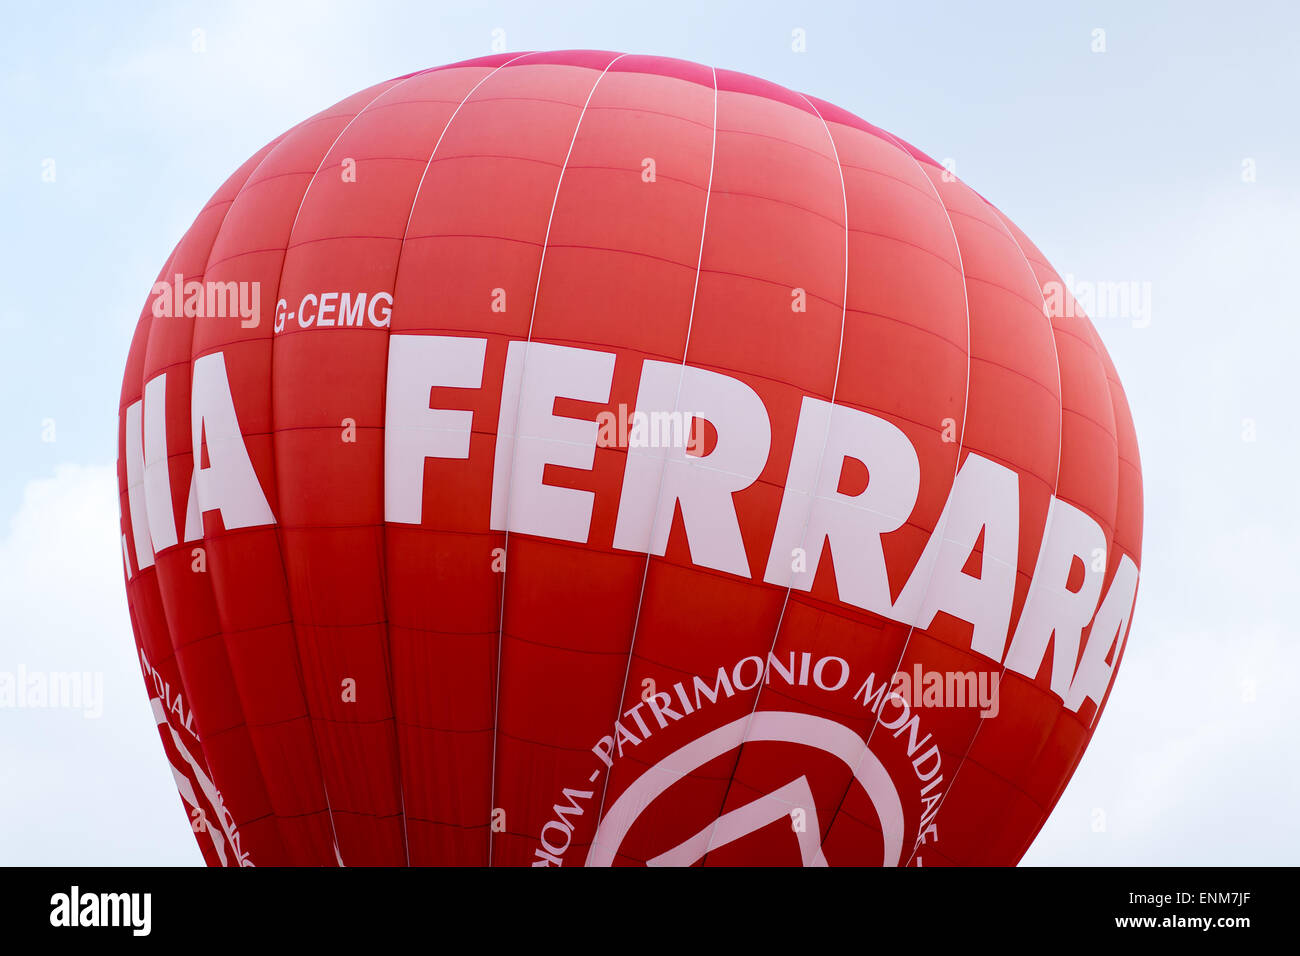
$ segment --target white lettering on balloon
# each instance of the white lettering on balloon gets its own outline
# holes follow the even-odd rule
[[[773,537],[757,570],[768,585],[810,590],[824,543],[830,548],[839,600],[903,624],[926,628],[940,611],[973,624],[972,651],[1032,678],[1051,654],[1050,690],[1070,710],[1104,699],[1127,634],[1140,572],[1129,554],[1105,554],[1105,536],[1095,518],[1052,496],[1030,589],[1014,633],[1008,637],[1020,533],[1019,482],[1013,470],[970,453],[957,474],[937,526],[896,600],[892,600],[882,541],[909,520],[921,484],[917,453],[907,436],[892,423],[863,411],[804,397]],[[607,405],[618,357],[607,351],[518,341],[510,344],[503,371],[485,375],[486,338],[391,333],[385,407],[385,518],[393,524],[421,524],[426,460],[469,458],[474,412],[431,405],[432,388],[478,389],[486,379],[503,381],[489,527],[581,543],[589,540],[596,493],[551,485],[543,477],[551,464],[590,472],[601,437],[596,418],[573,418],[555,411],[558,399]],[[733,496],[752,486],[767,466],[772,445],[771,414],[758,394],[740,380],[714,371],[645,359],[635,415],[669,414],[680,404],[711,425],[717,434],[711,450],[664,446],[628,448],[612,544],[619,550],[663,555],[673,514],[680,510],[693,563],[746,578],[754,575]],[[168,395],[166,372],[145,382],[143,397],[123,410],[129,548],[124,548],[128,574],[153,565],[156,554],[202,537],[203,514],[218,512],[226,529],[275,524],[262,482],[248,453],[222,351],[195,360],[189,408],[194,461],[208,463],[181,476],[167,443]],[[317,328],[322,308],[355,326],[363,298],[386,325],[391,295],[309,295]],[[645,705],[654,721],[701,705],[687,687],[680,699],[657,693]],[[850,458],[866,467],[870,481],[854,496],[839,491],[840,468]],[[706,692],[731,694],[737,678],[722,672]],[[964,571],[982,533],[984,544],[979,574]],[[171,511],[175,500],[187,502],[183,523]],[[1108,592],[1101,594],[1106,567],[1116,567]],[[173,481],[187,481],[188,495],[172,495]],[[1079,564],[1085,569],[1081,586],[1069,586]],[[809,560],[797,569],[790,556],[804,552]]]

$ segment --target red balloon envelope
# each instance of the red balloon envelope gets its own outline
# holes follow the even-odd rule
[[[1142,507],[1136,436],[1122,388],[1096,332],[1037,248],[994,207],[917,149],[839,108],[752,77],[671,59],[584,51],[494,56],[395,78],[342,101],[267,144],[220,188],[172,253],[143,310],[126,365],[118,434],[123,553],[132,623],[157,725],[200,848],[209,864],[1008,864],[1020,860],[1087,747],[1122,656],[1137,589]]]

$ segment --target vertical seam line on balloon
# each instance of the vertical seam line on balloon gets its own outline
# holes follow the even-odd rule
[[[158,571],[157,553],[155,553],[153,567],[154,573],[154,585],[158,592],[160,601],[159,605],[162,610],[164,620],[167,624],[168,637],[171,644],[171,659],[176,663],[177,679],[182,684],[182,690],[186,690],[184,680],[180,670],[177,648],[174,643],[174,635],[172,625],[167,619],[167,602],[161,600],[163,591],[161,576]],[[204,268],[200,276],[206,276],[208,263],[211,258],[211,252],[217,241],[232,209],[235,201],[242,192],[245,186],[258,167],[254,167],[244,179],[236,190],[235,195],[227,204],[221,220],[213,234],[212,242],[209,244],[208,251],[204,258]],[[145,360],[148,356],[150,343],[156,326],[150,314],[149,321],[149,330],[146,335],[141,360],[142,377],[141,382],[141,395],[142,399],[147,377]],[[190,354],[189,364],[192,383],[194,323],[190,325],[190,343],[187,350]],[[213,600],[213,606],[220,624],[220,611],[216,604],[214,591],[210,581],[206,582],[207,593]],[[204,762],[206,771],[211,779],[212,771],[208,763],[207,753],[200,739],[199,744],[199,750]],[[254,750],[253,752],[254,760],[263,777],[259,781],[264,795],[266,792],[266,785],[265,774]],[[167,264],[164,268],[164,274],[172,270],[176,261],[176,254],[180,247],[179,241],[177,247],[169,258]],[[175,546],[178,547],[189,542],[184,539],[184,530],[183,526],[177,530],[177,542]],[[243,710],[243,703],[242,699],[238,701],[239,707],[240,721],[234,726],[247,725]],[[222,652],[229,668],[229,656],[227,648],[223,640],[222,647]],[[278,140],[276,140],[264,147],[266,155],[273,149]],[[277,819],[276,833],[281,836],[281,842],[283,846],[283,839],[280,833]],[[206,535],[202,535],[202,539],[206,551],[207,540]],[[197,460],[193,462],[193,470],[197,472],[198,462]],[[169,468],[168,484],[171,491],[170,466]],[[240,858],[237,852],[234,857],[237,863]],[[192,453],[193,439],[188,450]],[[150,546],[152,551],[152,536],[150,532]],[[210,208],[213,203],[209,203],[204,209]],[[175,516],[173,513],[172,518],[173,524],[175,524]],[[164,418],[167,412],[164,408]],[[191,484],[195,479],[191,477]],[[199,532],[202,534],[202,527]]]
[[[153,549],[152,535],[151,530],[146,529],[145,533],[149,540],[150,549],[153,556],[153,563],[148,568],[138,568],[133,578],[128,580],[128,585],[133,580],[142,579],[147,572],[152,571],[152,585],[157,594],[159,606],[161,610],[166,628],[170,654],[162,660],[151,666],[161,666],[167,661],[173,662],[176,670],[176,679],[180,686],[181,693],[188,693],[183,676],[180,669],[176,646],[171,624],[167,618],[167,602],[162,600],[162,583],[158,568],[158,554]],[[144,386],[147,379],[147,359],[150,341],[153,333],[154,325],[152,315],[146,314],[145,319],[149,324],[149,331],[145,334],[141,357],[140,401],[143,401]],[[168,751],[169,743],[174,750],[175,746],[159,729],[160,737],[163,745],[165,757],[172,772],[176,774],[176,769]],[[180,241],[169,257],[163,271],[163,276],[175,269],[176,256],[180,246]],[[211,778],[211,768],[207,766],[207,755],[202,745],[202,741],[196,733],[195,738],[198,745],[199,757],[202,759],[209,776]],[[217,845],[214,837],[213,842],[213,852],[217,854],[218,858],[223,866],[227,866],[224,853]],[[154,699],[154,691],[150,686],[146,677],[145,684],[150,700]],[[182,807],[188,815],[187,803],[183,793],[179,793],[182,800]],[[128,607],[129,613],[133,611],[133,603],[128,592]],[[137,650],[143,651],[143,643],[137,636]],[[222,830],[228,838],[229,834],[223,825]],[[229,205],[223,217],[224,224],[225,215],[229,214]],[[203,844],[199,844],[200,853],[203,853]],[[136,622],[132,614],[133,631]],[[119,408],[119,417],[123,415],[123,410]],[[132,527],[132,536],[135,537],[134,525]],[[143,412],[140,425],[143,427]],[[137,587],[144,587],[144,584],[137,584]],[[207,857],[205,853],[204,858],[206,863]],[[137,547],[137,560],[138,558],[138,545]]]
[[[1047,321],[1058,378],[1058,408],[1060,412],[1058,428],[1058,452],[1057,471],[1053,491],[1053,498],[1059,489],[1060,460],[1063,420],[1063,395],[1059,360],[1054,327],[1051,321],[1050,311],[1035,273],[1018,241],[1008,227],[1000,211],[986,202],[1004,232],[1016,248],[1029,273],[1034,285],[1039,288],[1044,310],[1044,317]],[[936,826],[943,806],[952,792],[961,770],[973,749],[974,743],[984,724],[982,716],[953,770],[953,774],[931,819]],[[1009,649],[1004,642],[1002,666],[997,687],[1001,686],[1007,670],[1006,660]],[[1040,543],[1046,539],[1050,524],[1050,510]],[[914,858],[920,846],[919,842],[914,845],[909,862]],[[1011,635],[1006,635],[1003,642],[1011,641]]]
[[[1121,549],[1118,541],[1119,529],[1119,505],[1121,497],[1119,434],[1119,409],[1116,401],[1115,388],[1123,394],[1122,384],[1116,379],[1112,380],[1106,370],[1105,363],[1102,362],[1112,409],[1112,418],[1116,435],[1116,466],[1117,476],[1115,510],[1113,521],[1114,529],[1112,536],[1112,551],[1117,552]],[[1099,719],[1101,713],[1114,685],[1118,672],[1122,656],[1125,649],[1128,635],[1131,630],[1136,607],[1137,588],[1140,584],[1140,569],[1134,561],[1137,580],[1135,580],[1133,601],[1129,609],[1129,618],[1122,634],[1117,637],[1114,663],[1111,678],[1101,700],[1097,704],[1092,720],[1089,725],[1090,737]],[[1092,329],[1096,347],[1105,352],[1105,346],[1094,325]],[[1076,766],[1082,758],[1081,752],[1074,765]],[[1116,571],[1118,568],[1118,560],[1115,560]],[[1109,562],[1114,555],[1108,555]],[[1105,597],[1104,593],[1099,601]]]
[[[316,752],[322,792],[324,796],[334,842],[335,860],[343,867],[331,802],[328,794],[326,766],[321,757],[321,748],[316,736],[315,720],[302,671],[302,647],[293,605],[292,588],[285,561],[284,542],[278,520],[275,529],[285,583],[286,603],[290,624],[294,634],[294,644],[309,730]],[[354,114],[343,127],[322,155],[317,167],[305,187],[285,242],[285,249],[276,283],[274,295],[278,302],[294,230],[311,188],[333,149],[350,126],[364,110],[392,90],[402,85],[419,74],[414,74],[406,79],[392,82]],[[274,355],[277,336],[273,329],[269,337],[271,345],[268,381],[272,463],[276,463],[276,446],[274,372],[275,366]],[[276,492],[279,500],[279,471],[276,467]]]
[[[1007,218],[995,207],[985,199],[985,203],[997,218],[1004,231],[1016,247],[1029,270],[1035,285],[1039,290],[1049,331],[1053,357],[1057,373],[1058,389],[1058,450],[1054,494],[1059,487],[1061,450],[1061,437],[1063,433],[1063,385],[1055,329],[1050,310],[1045,297],[1042,293],[1042,288],[1023,248],[1009,228]]]
[[[467,101],[483,84],[503,68],[532,53],[522,53],[492,69],[477,82],[464,96],[448,118],[430,154],[413,195],[394,268],[391,293],[396,297],[401,262],[418,198],[437,151],[450,127]],[[393,690],[394,720],[398,746],[399,785],[403,820],[403,833],[407,865],[410,865],[409,833],[406,824],[405,787],[405,776],[401,771],[401,729],[397,723],[396,704],[396,680],[393,674],[391,633],[389,639],[389,667]],[[390,321],[388,346],[383,355],[384,372],[381,384],[383,389],[382,403],[386,413],[387,405],[386,390],[392,331]],[[386,507],[386,460],[381,459],[381,506]],[[387,555],[387,518],[385,513],[381,529],[381,538],[385,560]],[[385,576],[385,595],[387,607],[387,576]]]
[[[809,495],[808,507],[800,537],[801,549],[806,552],[808,531],[813,511],[816,506],[829,438],[833,424],[835,403],[842,361],[845,330],[847,319],[847,299],[849,276],[850,238],[847,199],[847,190],[835,140],[824,117],[812,102],[801,93],[796,92],[816,114],[823,127],[831,147],[831,154],[836,166],[841,188],[844,234],[844,270],[841,303],[841,326],[831,396],[818,466]],[[722,798],[718,817],[711,823],[701,866],[713,848],[713,841],[743,755],[743,749],[766,682],[760,682],[737,748],[737,754]],[[762,674],[766,674],[769,662],[779,638],[794,585],[793,569],[774,631],[774,635],[763,663]]]
[[[914,164],[922,177],[929,185],[948,224],[957,256],[959,272],[961,276],[966,315],[967,337],[967,363],[965,393],[963,404],[961,429],[959,433],[950,492],[961,466],[969,408],[971,372],[971,327],[968,285],[960,244],[947,207],[938,189],[919,162],[893,135],[886,132],[885,136]],[[826,825],[821,843],[823,847],[829,838],[835,819],[841,811],[854,783],[851,779]],[[908,630],[897,662],[892,673],[897,673],[906,655],[906,651],[916,629],[914,622],[908,624]],[[870,750],[870,744],[880,720],[883,705],[878,710],[865,740],[862,760]],[[940,519],[931,534],[942,536],[946,529],[946,523],[941,512]],[[926,586],[927,595],[933,579],[933,567]]]
[[[498,633],[496,683],[493,704],[493,738],[490,801],[489,813],[495,809],[497,742],[499,726],[500,693],[506,588],[509,560],[508,550],[510,521],[510,503],[513,497],[513,466],[518,447],[519,431],[518,419],[526,377],[526,367],[529,348],[525,347],[520,372],[519,390],[516,401],[511,450],[504,486],[505,490],[503,557]],[[540,287],[548,241],[565,173],[585,114],[597,87],[613,64],[629,54],[618,54],[608,62],[591,87],[578,118],[557,181],[539,258],[539,267],[535,287],[526,342],[530,343],[540,295]],[[492,866],[493,829],[488,827],[488,867]],[[501,440],[499,415],[497,442]]]
[[[218,623],[222,631],[221,654],[233,679],[234,674],[231,666],[226,626],[221,611],[221,605],[216,599],[216,589],[210,577],[204,574],[205,581],[201,586],[209,596]],[[235,203],[255,171],[256,166],[240,185],[225,211],[215,233],[204,260],[204,266],[200,278],[206,278],[214,249],[221,236]],[[208,551],[208,539],[202,518],[203,512],[197,500],[197,474],[200,467],[200,459],[193,455],[195,441],[202,436],[191,435],[191,448],[192,462],[191,481],[199,509],[199,534],[205,555]],[[259,772],[261,778],[257,781],[269,807],[271,803],[266,773],[261,757],[253,743],[251,733],[247,737],[249,751]],[[193,387],[193,371],[196,358],[194,352],[195,333],[198,319],[190,323],[189,336],[189,369],[191,396]],[[243,725],[246,731],[249,729],[242,695],[235,693],[240,721],[235,726]],[[283,834],[280,828],[281,817],[276,813],[276,832],[280,839],[281,847],[287,854]],[[184,539],[184,527],[178,532],[178,544],[190,543]],[[237,850],[234,854],[237,866],[240,859],[240,855]],[[213,770],[208,767],[209,776],[213,777]],[[268,148],[266,156],[271,152]]]
[[[682,368],[674,404],[674,412],[679,407],[681,390],[688,353],[697,299],[707,227],[709,205],[716,157],[718,92],[715,67],[710,67],[713,78],[713,123],[710,165],[704,205],[696,272],[681,363]],[[666,476],[668,462],[666,454],[662,461],[660,482],[652,516],[652,523],[634,621],[623,682],[616,706],[616,723],[626,695],[648,575],[652,551]],[[595,834],[599,832],[612,772],[612,766],[605,776],[600,803],[595,819],[595,830],[593,834],[593,849]]]

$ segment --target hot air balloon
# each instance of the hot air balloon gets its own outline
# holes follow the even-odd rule
[[[1089,741],[1123,655],[1138,586],[1142,515],[1139,451],[1125,395],[1098,335],[1042,254],[1004,215],[926,154],[834,105],[740,73],[652,56],[574,51],[496,55],[402,76],[353,95],[268,143],[220,187],[166,262],[143,308],[126,363],[117,437],[125,581],[140,663],[166,755],[203,857],[211,865],[962,865],[1018,862],[1055,804]]]

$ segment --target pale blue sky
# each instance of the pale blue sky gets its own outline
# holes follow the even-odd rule
[[[1083,280],[1151,283],[1150,326],[1118,318],[1096,320],[1131,399],[1142,455],[1147,500],[1143,575],[1126,664],[1088,756],[1026,863],[1295,863],[1300,855],[1300,775],[1291,759],[1299,653],[1291,605],[1299,570],[1294,474],[1300,458],[1294,390],[1300,308],[1287,292],[1300,248],[1300,15],[1291,3],[704,3],[217,3],[25,5],[8,9],[0,41],[0,343],[0,667],[105,672],[104,716],[96,721],[63,712],[0,711],[0,862],[195,862],[199,861],[147,711],[121,592],[113,476],[117,396],[130,335],[157,269],[213,190],[260,145],[320,108],[388,76],[490,53],[493,29],[504,29],[507,50],[589,47],[682,57],[761,76],[837,103],[943,160],[1020,225],[1061,271]],[[807,53],[791,52],[792,29],[807,30]],[[1096,28],[1105,29],[1106,53],[1091,52]],[[193,52],[193,30],[203,29],[206,52]],[[1253,160],[1257,180],[1243,183],[1243,161]],[[41,181],[50,158],[56,181]]]

